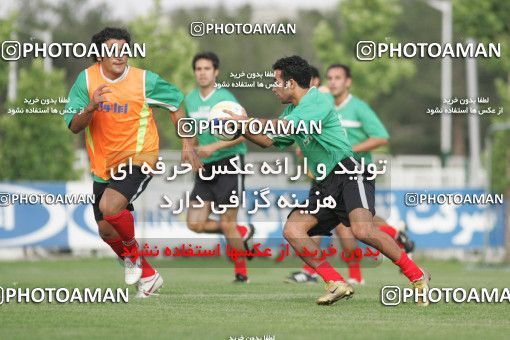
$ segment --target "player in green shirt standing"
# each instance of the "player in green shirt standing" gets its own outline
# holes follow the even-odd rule
[[[211,205],[228,204],[233,191],[239,195],[244,189],[244,176],[239,174],[235,175],[225,174],[215,175],[212,180],[203,180],[197,172],[195,179],[195,183],[190,197],[192,201],[187,214],[187,224],[190,229],[198,233],[221,233],[227,238],[227,242],[233,248],[250,250],[249,242],[253,237],[255,231],[253,225],[246,226],[237,224],[238,208],[229,208],[219,216],[219,221],[210,218],[212,210]],[[207,120],[211,108],[218,103],[224,101],[237,101],[233,94],[225,88],[216,88],[216,79],[219,73],[219,58],[213,52],[204,52],[194,56],[192,65],[196,80],[197,87],[188,94],[185,99],[185,108],[187,117],[197,120]],[[242,166],[247,148],[242,137],[232,141],[221,141],[208,132],[204,132],[197,135],[198,143],[196,150],[204,165],[204,172],[208,177],[213,166],[228,166],[230,170],[232,166],[231,161],[235,161],[238,166]],[[240,257],[235,262],[235,282],[244,283],[248,282],[246,258]],[[204,202],[204,206],[199,208],[191,207],[198,204],[197,196]]]
[[[244,135],[247,139],[263,147],[276,146],[284,148],[297,142],[306,158],[314,177],[318,177],[317,165],[322,165],[325,169],[320,181],[314,180],[309,193],[307,209],[294,208],[289,215],[282,234],[298,254],[306,254],[305,249],[312,254],[321,252],[320,245],[315,242],[312,236],[321,235],[331,235],[331,230],[341,223],[351,228],[356,238],[380,251],[397,264],[419,292],[428,291],[429,274],[418,267],[398,246],[393,239],[373,225],[375,182],[367,180],[367,172],[353,181],[345,170],[354,171],[359,164],[353,156],[352,149],[329,99],[314,87],[309,87],[311,78],[309,64],[299,56],[293,56],[280,59],[273,65],[276,86],[272,90],[282,103],[289,104],[278,118],[270,120],[273,126],[295,124],[299,122],[322,122],[321,132],[270,135],[250,133],[247,129]],[[354,293],[353,287],[323,258],[302,256],[303,261],[316,270],[326,283],[326,294],[318,298],[316,304],[329,305],[343,298],[350,298]],[[323,201],[331,196],[337,204],[325,206]],[[240,117],[228,111],[233,120],[248,120],[247,116]],[[262,125],[266,123],[268,119],[258,119]],[[427,301],[420,300],[420,304],[427,305]]]

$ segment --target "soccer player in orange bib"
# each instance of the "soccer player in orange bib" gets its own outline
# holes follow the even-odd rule
[[[70,91],[64,118],[70,130],[75,133],[85,130],[86,146],[90,162],[95,200],[93,208],[100,236],[124,262],[126,284],[138,284],[137,298],[145,298],[151,296],[162,286],[163,280],[158,272],[154,270],[144,257],[122,256],[138,247],[135,237],[134,218],[132,213],[134,200],[143,192],[152,176],[142,173],[141,166],[145,163],[154,166],[158,156],[159,146],[159,138],[151,107],[158,106],[168,109],[172,120],[177,128],[177,120],[184,117],[182,105],[184,95],[174,86],[152,72],[127,65],[128,56],[120,53],[131,40],[129,32],[124,29],[107,27],[92,37],[92,43],[100,52],[104,44],[110,49],[117,47],[115,55],[97,57],[94,64],[80,73]],[[196,169],[203,166],[193,149],[192,139],[182,138],[182,162],[188,162]],[[123,177],[115,173],[119,166],[132,164],[131,169]]]

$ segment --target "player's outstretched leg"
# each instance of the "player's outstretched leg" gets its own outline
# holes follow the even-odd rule
[[[355,251],[358,246],[358,244],[353,233],[351,229],[342,224],[341,224],[335,229],[343,251],[347,254],[351,254]],[[353,285],[358,285],[366,283],[362,276],[360,259],[353,256],[348,256],[346,257],[351,259],[346,262],[347,266],[349,275],[348,282]]]
[[[137,291],[136,298],[147,298],[154,295],[158,295],[156,292],[163,287],[163,280],[160,274],[156,271],[154,271],[154,274],[146,277],[142,276],[137,284]]]
[[[315,270],[315,269],[309,266],[305,261],[301,270],[296,272],[292,272],[284,281],[286,283],[318,283],[318,278],[319,276]],[[321,236],[315,236],[310,238],[320,247],[321,240]]]
[[[142,275],[138,283],[138,287],[136,297],[139,298],[146,298],[156,294],[156,293],[163,285],[163,279],[157,271],[153,270],[149,263],[145,261],[145,265],[142,265]],[[111,224],[104,220],[102,220],[97,222],[99,227],[99,233],[104,242],[108,244],[120,259],[124,261],[124,246],[121,238]]]
[[[326,283],[325,289],[327,293],[316,300],[316,303],[320,305],[330,305],[343,298],[351,298],[354,293],[353,287],[348,283],[344,279],[331,265],[328,261],[322,260],[319,258],[313,258],[301,256],[302,260],[315,269],[317,273],[321,276]],[[310,253],[320,254],[321,250],[317,243],[308,235],[308,231],[314,227],[318,222],[315,217],[308,215],[304,215],[296,210],[290,214],[288,219],[285,224],[283,234],[285,238],[298,254],[303,254],[306,248]]]
[[[96,221],[98,225],[98,229],[99,235],[106,244],[108,244],[118,257],[119,259],[124,260],[124,250],[122,240],[117,232],[110,223],[104,220],[99,220],[101,221]]]
[[[237,220],[237,209],[228,209],[220,218],[220,227],[227,241],[228,245],[234,249],[242,250],[245,246],[245,242],[243,240],[242,236],[237,227],[236,218]],[[248,283],[249,281],[247,273],[246,257],[238,257],[234,262],[234,273],[235,277],[234,282],[237,283]]]
[[[361,208],[353,209],[349,214],[349,218],[353,234],[357,239],[378,250],[383,254],[394,262],[401,269],[403,274],[408,278],[415,289],[420,293],[426,293],[429,288],[429,282],[431,277],[429,272],[417,266],[397,244],[391,237],[374,226],[372,214],[369,210]],[[425,306],[429,304],[427,300],[422,300],[417,303]]]
[[[211,211],[211,202],[206,200],[204,208],[189,208],[187,216],[187,225],[189,229],[197,233],[223,234],[223,231],[218,220],[216,220],[209,218]],[[249,251],[253,249],[252,243],[255,231],[255,228],[253,224],[249,224],[245,225],[237,224],[236,228],[242,239],[245,250]],[[200,202],[192,200],[190,206],[197,205]]]
[[[386,224],[382,224],[384,225],[379,225],[378,228],[383,232],[387,234],[391,237],[396,241],[400,248],[404,249],[407,254],[411,253],[414,251],[415,245],[414,241],[411,240],[405,231],[400,231],[393,227],[393,226]]]
[[[374,222],[377,227],[383,232],[387,234],[391,237],[396,241],[400,248],[404,249],[408,254],[413,252],[415,247],[415,243],[410,239],[405,230],[400,230],[388,224],[385,220],[380,217],[376,215],[374,218]]]
[[[415,248],[415,244],[413,240],[411,240],[405,231],[400,230],[398,232],[396,240],[399,245],[409,254],[413,252]]]
[[[252,250],[252,242],[255,231],[255,227],[251,224],[246,225],[239,225],[236,223],[237,211],[234,213],[230,211],[235,209],[229,209],[225,214],[220,217],[220,221],[209,218],[211,211],[211,201],[205,201],[204,207],[200,208],[195,208],[189,207],[187,215],[187,225],[190,230],[199,233],[223,234],[227,239],[228,244],[232,247],[237,246],[236,250],[244,248],[247,251]],[[235,279],[234,282],[244,283],[248,282],[246,263],[246,258],[240,258],[234,262]],[[198,204],[198,201],[192,201],[191,206]]]
[[[253,249],[253,239],[255,232],[255,228],[253,224],[250,223],[246,225],[236,224],[236,228],[242,239],[244,248],[245,250],[249,251]],[[247,260],[251,260],[254,258],[252,257],[248,257]]]
[[[122,242],[122,249],[129,252],[138,247],[135,237],[134,226],[134,218],[132,214],[126,207],[128,203],[126,198],[121,194],[113,189],[107,188],[104,193],[99,204],[105,222],[109,223],[116,231]],[[150,277],[155,274],[155,270],[149,264],[144,257],[135,257],[137,258],[124,257],[125,273],[125,282],[130,285],[136,283],[142,278]]]

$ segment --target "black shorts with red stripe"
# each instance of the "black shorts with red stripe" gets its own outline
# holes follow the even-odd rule
[[[341,223],[350,228],[349,213],[357,208],[363,208],[369,210],[374,217],[375,213],[375,181],[366,179],[369,174],[365,171],[361,176],[358,174],[335,174],[335,171],[344,170],[338,165],[320,182],[313,182],[308,195],[309,204],[306,210],[312,212],[316,210],[319,202],[330,196],[335,200],[336,204],[335,208],[320,207],[315,214],[310,214],[318,219],[317,224],[307,232],[309,236],[316,236],[320,235],[331,236],[331,231]],[[344,168],[349,171],[354,171],[359,162],[351,156],[342,160],[341,162]],[[303,210],[299,208],[294,208],[289,215],[295,211]]]
[[[127,208],[128,210],[133,211],[134,210],[133,203],[146,188],[153,176],[143,174],[140,166],[133,165],[131,173],[127,173],[125,177],[122,180],[110,179],[108,183],[94,181],[93,186],[93,193],[95,197],[95,201],[93,205],[94,216],[96,221],[100,221],[103,220],[103,216],[99,208],[99,203],[105,190],[110,188],[122,194],[129,201]]]

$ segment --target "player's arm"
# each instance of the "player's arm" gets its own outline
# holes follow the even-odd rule
[[[73,118],[69,127],[72,132],[76,134],[80,132],[84,129],[89,125],[91,121],[93,116],[93,112],[96,111],[100,104],[109,100],[105,94],[111,92],[107,84],[102,84],[94,91],[93,96],[88,105],[81,111],[76,114]]]
[[[386,129],[380,120],[375,112],[371,109],[369,105],[364,104],[361,110],[358,112],[359,118],[362,124],[364,132],[370,137],[362,142],[353,146],[353,152],[360,152],[371,151],[389,143],[389,135]]]
[[[190,163],[195,170],[202,167],[203,165],[193,148],[194,144],[194,137],[185,137],[187,133],[181,133],[183,120],[182,119],[186,117],[183,102],[184,97],[181,91],[158,75],[150,71],[146,71],[145,82],[146,93],[145,93],[147,103],[152,106],[157,106],[168,109],[170,113],[170,118],[174,125],[178,136],[181,140],[182,145],[181,160],[182,163]]]
[[[71,131],[76,134],[86,128],[90,123],[93,116],[93,112],[97,110],[99,104],[108,100],[106,93],[112,92],[111,91],[106,84],[100,85],[94,92],[92,98],[89,98],[86,76],[86,71],[82,71],[78,76],[69,93],[64,112],[64,120]]]
[[[352,146],[354,152],[360,152],[371,151],[381,146],[386,145],[389,143],[388,139],[375,137],[369,137],[369,138],[362,142],[358,144]]]
[[[262,147],[262,148],[266,148],[274,145],[273,139],[269,136],[264,134],[253,134],[251,133],[249,128],[246,128],[245,132],[243,135],[246,139]],[[254,120],[258,120],[262,126],[265,126],[269,120],[267,119],[257,118],[253,118],[252,121]],[[273,126],[276,126],[278,119],[271,119]]]

